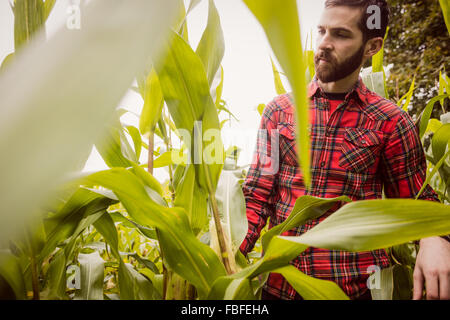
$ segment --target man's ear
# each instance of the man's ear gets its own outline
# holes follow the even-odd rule
[[[383,38],[381,37],[376,37],[367,41],[366,45],[365,46],[365,54],[364,54],[366,58],[369,58],[373,56],[378,52],[380,51],[383,45]]]

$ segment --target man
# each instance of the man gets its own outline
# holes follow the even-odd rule
[[[387,198],[414,198],[420,189],[426,177],[426,159],[414,123],[408,114],[389,101],[368,90],[359,77],[360,70],[364,63],[381,49],[388,21],[389,11],[385,0],[327,0],[318,28],[318,36],[315,60],[316,76],[309,85],[311,125],[311,189],[305,190],[300,169],[297,162],[294,132],[294,109],[292,96],[288,94],[279,96],[266,106],[260,128],[269,134],[258,134],[257,150],[243,186],[246,202],[249,227],[248,233],[240,248],[246,255],[253,247],[269,217],[271,227],[284,221],[292,209],[296,199],[305,194],[331,199],[345,194],[353,200],[373,199],[382,198],[382,186]],[[309,248],[290,263],[305,273],[316,278],[335,281],[351,299],[372,299],[366,283],[371,269],[375,265],[384,268],[390,265],[386,250],[356,253]],[[420,299],[425,285],[427,299],[450,299],[450,243],[443,237],[431,237],[421,240],[414,273],[414,299]],[[263,299],[302,299],[280,274],[271,273],[263,291]],[[340,207],[342,203],[330,210],[323,216],[282,235],[298,235],[306,232]],[[428,184],[420,199],[434,201],[439,201],[433,189]],[[271,155],[274,150],[279,151],[279,163],[270,165],[278,170],[266,170]],[[379,14],[379,27],[374,27],[378,23],[368,23],[372,13]],[[279,132],[279,145],[274,138],[275,129]],[[379,10],[372,10],[376,5]]]

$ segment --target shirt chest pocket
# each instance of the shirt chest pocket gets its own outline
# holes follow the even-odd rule
[[[277,128],[279,133],[280,164],[281,163],[285,165],[298,167],[297,152],[295,136],[295,126],[292,124],[283,122],[278,124]]]
[[[375,173],[379,160],[380,153],[383,146],[383,132],[379,131],[359,128],[346,128],[343,141],[340,147],[341,149],[341,153],[339,159],[339,164],[341,167],[353,172],[362,173],[364,172],[369,173]]]

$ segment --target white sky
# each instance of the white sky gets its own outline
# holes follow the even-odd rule
[[[225,41],[225,53],[222,63],[224,70],[224,85],[222,98],[226,101],[231,112],[238,118],[239,122],[233,120],[225,125],[223,136],[225,146],[236,145],[243,149],[239,161],[240,165],[248,164],[251,160],[256,138],[256,134],[260,119],[256,106],[261,103],[269,103],[276,95],[270,61],[271,51],[262,29],[241,0],[215,0],[221,20]],[[13,30],[14,18],[9,4],[10,0],[0,0],[0,62],[14,50],[14,43]],[[314,36],[317,24],[325,0],[297,0],[302,31],[302,41],[305,42],[307,34],[312,30]],[[188,15],[188,27],[191,46],[195,49],[200,39],[207,22],[208,6],[208,1],[204,0]],[[65,26],[68,15],[65,11],[73,1],[69,0],[58,0],[47,22],[47,34],[49,38],[60,28]],[[119,106],[138,113],[142,110],[143,101],[137,93],[130,91],[123,99]],[[107,168],[98,153],[93,152],[86,165],[87,170],[99,170]],[[122,122],[137,126],[139,119],[129,114],[122,117]],[[166,176],[165,172],[155,171],[156,176],[161,179]],[[146,162],[144,154],[141,161]],[[284,81],[287,88],[288,84]]]

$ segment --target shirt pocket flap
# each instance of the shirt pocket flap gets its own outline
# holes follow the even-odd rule
[[[383,139],[383,132],[379,131],[366,129],[356,128],[346,128],[344,135],[344,139],[359,147],[368,147],[378,145],[382,143]]]
[[[294,125],[284,122],[280,122],[277,126],[277,128],[280,134],[290,140],[294,140],[295,138],[295,130]]]

